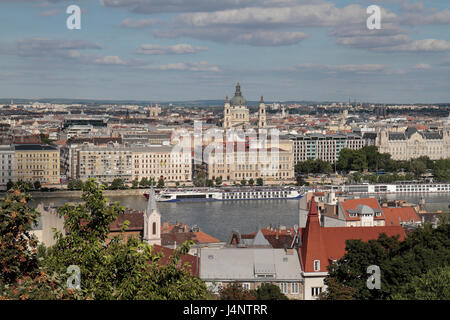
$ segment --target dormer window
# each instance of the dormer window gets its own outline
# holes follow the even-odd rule
[[[320,271],[320,260],[314,260],[314,271]]]

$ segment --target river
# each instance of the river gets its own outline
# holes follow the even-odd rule
[[[250,233],[255,231],[260,227],[265,227],[271,224],[291,226],[298,224],[298,200],[270,200],[246,201],[241,201],[174,203],[164,203],[158,202],[158,207],[162,216],[162,222],[167,221],[173,223],[177,221],[193,226],[198,225],[202,231],[223,241],[228,240],[232,230],[237,230],[242,233]],[[417,204],[423,195],[426,202],[427,211],[447,210],[450,203],[450,194],[412,194],[392,195],[382,195],[381,198],[396,199],[403,199],[411,203]],[[146,208],[147,201],[144,196],[121,196],[119,197],[109,197],[110,200],[119,201],[125,207],[141,210]],[[59,206],[69,201],[76,201],[76,199],[64,198],[35,198],[31,204],[35,206],[38,202],[50,203]]]

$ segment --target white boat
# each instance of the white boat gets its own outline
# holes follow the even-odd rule
[[[374,194],[407,193],[450,193],[450,183],[404,183],[400,184],[370,184],[352,185],[334,186],[331,188],[335,191],[340,191],[351,194]]]
[[[300,189],[285,187],[287,188],[230,188],[202,190],[167,190],[163,191],[156,197],[156,201],[163,202],[186,202],[209,201],[225,201],[248,200],[263,200],[286,199],[300,199],[304,194]]]

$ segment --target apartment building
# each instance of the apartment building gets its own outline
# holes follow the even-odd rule
[[[176,152],[173,146],[167,146],[132,147],[133,179],[141,180],[143,178],[151,179],[154,178],[157,182],[161,177],[164,181],[171,182],[187,182],[192,180],[192,156],[190,152]]]
[[[354,150],[362,149],[365,145],[365,140],[360,135],[352,133],[338,134],[331,134],[312,133],[308,134],[291,136],[294,144],[293,148],[294,150],[294,162],[305,161],[310,159],[327,161],[333,163],[338,160],[339,153],[342,149],[347,148]]]
[[[292,182],[294,179],[294,169],[293,156],[292,152],[277,148],[250,148],[248,144],[241,145],[235,143],[230,146],[225,144],[222,152],[218,149],[213,150],[207,157],[207,178],[213,180],[220,176],[223,181],[234,182],[239,182],[243,179],[253,179],[256,183],[256,179],[261,178],[266,182],[270,181],[279,182]]]
[[[76,179],[86,180],[90,177],[102,182],[110,182],[118,178],[123,179],[127,182],[131,182],[136,179],[139,181],[143,178],[159,180],[161,178],[168,182],[187,182],[192,180],[192,158],[191,153],[175,152],[172,146],[125,146],[112,143],[105,145],[81,145],[71,151],[73,160],[67,161],[70,163],[76,163],[75,167],[75,173],[71,175]]]
[[[14,149],[12,146],[8,145],[0,145],[0,186],[6,186],[6,184],[11,180],[12,182],[15,178],[14,163]]]
[[[60,152],[58,148],[49,145],[31,144],[26,144],[22,145],[14,145],[15,152],[14,157],[15,162],[14,169],[16,176],[16,180],[20,180],[32,182],[38,181],[43,185],[59,184],[60,180]]]

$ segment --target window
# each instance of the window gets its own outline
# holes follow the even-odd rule
[[[288,292],[288,283],[280,283],[280,287],[281,291],[283,294],[287,294]]]
[[[314,271],[320,271],[320,260],[314,260]]]
[[[152,233],[154,235],[156,235],[156,224],[154,221],[152,227],[153,227],[152,230],[153,228]]]
[[[250,290],[250,283],[243,283],[242,286],[244,290]]]
[[[297,283],[292,283],[291,286],[291,293],[294,294],[299,294],[299,284]]]
[[[322,291],[322,287],[312,287],[311,290],[311,295],[314,297],[319,296]]]

